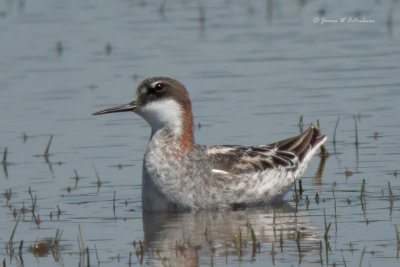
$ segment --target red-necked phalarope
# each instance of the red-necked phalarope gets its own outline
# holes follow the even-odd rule
[[[153,77],[145,80],[138,86],[135,99],[128,104],[95,112],[94,115],[118,112],[132,111],[141,116],[150,124],[152,131],[143,162],[142,191],[142,203],[144,211],[196,210],[203,209],[212,209],[236,207],[238,205],[250,206],[270,203],[284,196],[294,183],[303,173],[312,157],[328,137],[320,135],[313,125],[298,136],[267,145],[257,146],[220,145],[216,146],[201,145],[195,144],[193,134],[193,118],[189,96],[183,84],[176,80],[165,77]]]

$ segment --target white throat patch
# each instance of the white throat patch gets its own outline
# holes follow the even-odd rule
[[[157,100],[149,103],[136,112],[145,119],[150,125],[153,133],[164,127],[168,127],[176,134],[181,134],[182,130],[183,111],[182,106],[172,99],[164,99],[160,100]]]

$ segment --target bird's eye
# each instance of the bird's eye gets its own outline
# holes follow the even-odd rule
[[[158,83],[153,86],[155,87],[153,87],[156,92],[161,92],[165,90],[164,84],[162,83]]]

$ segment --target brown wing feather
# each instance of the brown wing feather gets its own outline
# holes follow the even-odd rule
[[[312,148],[317,144],[319,145],[321,139],[325,138],[325,136],[320,136],[317,129],[312,125],[308,129],[301,134],[297,136],[274,143],[257,147],[247,146],[216,146],[208,148],[208,152],[213,162],[213,169],[224,171],[235,174],[239,174],[278,168],[296,168],[298,165]]]
[[[302,161],[304,157],[307,153],[315,144],[319,143],[318,140],[326,136],[320,136],[318,131],[313,124],[308,129],[299,135],[294,137],[271,144],[276,146],[282,151],[290,151],[298,157],[300,162]]]

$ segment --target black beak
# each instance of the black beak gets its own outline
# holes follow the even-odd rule
[[[121,112],[133,111],[137,108],[137,104],[136,101],[132,101],[132,102],[127,104],[115,107],[102,110],[92,113],[92,115],[98,115],[110,113]]]

